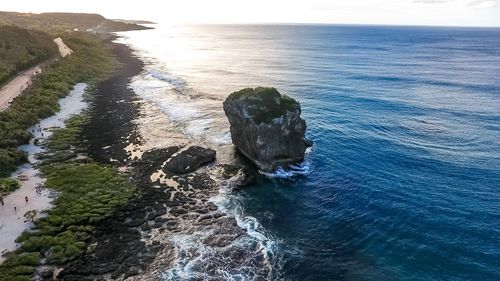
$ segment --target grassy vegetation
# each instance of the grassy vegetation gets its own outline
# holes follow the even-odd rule
[[[111,213],[116,207],[126,202],[133,191],[133,187],[121,176],[117,172],[114,168],[101,166],[95,163],[79,164],[57,164],[43,167],[43,173],[47,179],[46,186],[60,192],[53,209],[49,210],[47,216],[35,222],[33,231],[24,233],[17,240],[21,246],[14,252],[8,254],[5,262],[0,265],[0,281],[31,280],[36,267],[42,258],[49,264],[56,265],[62,265],[78,258],[87,251],[87,245],[95,224]]]
[[[24,29],[14,26],[0,26],[0,85],[4,83],[14,76],[19,72],[45,60],[52,57],[57,54],[57,47],[50,36],[42,32]]]
[[[18,166],[22,164],[28,160],[26,154],[13,148],[3,149],[0,148],[0,179],[1,181],[1,177],[5,177],[9,176],[12,171],[16,170]]]
[[[20,184],[16,180],[8,178],[4,179],[0,179],[0,199],[2,198],[9,193],[13,191],[14,191],[20,187]]]
[[[101,79],[111,71],[114,66],[114,60],[103,43],[98,37],[85,33],[73,33],[65,36],[64,41],[75,53],[47,67],[35,80],[30,88],[12,102],[11,106],[6,110],[0,113],[0,177],[8,175],[15,170],[16,166],[25,161],[26,156],[16,151],[17,146],[27,143],[31,136],[26,130],[42,119],[52,115],[59,110],[58,99],[67,95],[75,83],[82,82],[92,83]]]
[[[128,23],[121,21],[115,21],[107,19],[98,14],[72,13],[39,13],[41,14],[32,13],[0,12],[0,24],[9,25],[13,25],[29,29],[41,30],[49,33],[73,31],[77,29],[80,31],[85,31],[91,29],[97,32],[101,32],[122,31],[147,29],[149,28],[132,23]]]
[[[80,137],[81,129],[88,121],[87,112],[79,116],[75,116],[66,121],[66,128],[56,129],[47,144],[48,151],[43,155],[40,170],[46,179],[45,186],[59,192],[53,208],[47,212],[47,216],[37,221],[32,231],[23,233],[17,240],[21,246],[13,252],[7,254],[4,263],[0,265],[0,281],[17,281],[32,280],[36,268],[40,263],[61,266],[77,259],[90,250],[88,244],[96,224],[111,213],[117,206],[125,204],[135,189],[115,168],[94,163],[91,159],[83,159],[77,156],[86,151]],[[103,80],[116,63],[99,39],[92,36],[80,34],[74,37],[64,38],[67,43],[75,52],[71,56],[45,71],[30,92],[15,101],[12,107],[0,119],[0,124],[5,123],[21,132],[28,126],[57,109],[57,99],[67,94],[73,84],[77,82],[86,82],[90,84],[88,91],[92,91],[94,85]],[[13,138],[3,144],[19,145],[24,140],[20,138]],[[0,139],[8,135],[6,131],[0,131]],[[47,113],[40,113],[40,107],[47,107]]]
[[[19,26],[20,27],[30,29],[43,30],[49,32],[71,30],[72,32],[75,27],[83,31],[96,26],[105,20],[103,16],[96,14],[88,14],[80,13],[76,14],[72,13],[44,13],[40,14],[32,13],[2,12],[0,12],[0,23]]]
[[[286,95],[281,95],[276,88],[269,87],[259,87],[255,88],[246,88],[231,94],[226,100],[226,102],[233,102],[239,100],[244,100],[248,110],[256,123],[271,123],[273,119],[281,116],[290,110],[295,110],[300,108],[298,103],[292,98]]]
[[[112,167],[100,165],[87,160],[85,164],[76,158],[77,152],[84,152],[79,136],[83,126],[88,119],[84,114],[70,118],[66,123],[66,128],[55,130],[48,143],[48,151],[41,166],[41,171],[46,180],[45,186],[60,193],[54,203],[55,207],[48,211],[47,216],[35,222],[33,231],[24,233],[17,240],[21,246],[14,252],[7,254],[7,259],[0,267],[0,281],[31,280],[37,266],[43,258],[46,264],[57,265],[63,265],[80,257],[87,251],[88,243],[95,225],[101,220],[107,216],[118,206],[124,204],[133,193],[134,189],[132,185]],[[59,158],[60,152],[70,156],[63,159]]]

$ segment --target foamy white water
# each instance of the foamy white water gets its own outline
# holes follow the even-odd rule
[[[130,86],[147,104],[144,119],[138,125],[145,140],[144,147],[157,147],[162,145],[161,138],[158,140],[157,132],[150,130],[151,123],[162,119],[155,128],[161,126],[165,132],[173,132],[183,135],[190,145],[200,145],[217,150],[217,163],[231,163],[234,159],[234,151],[229,130],[229,125],[222,109],[223,95],[204,91],[198,87],[190,84],[184,77],[170,68],[172,45],[166,44],[164,49],[155,44],[151,45],[140,39],[141,33],[127,32],[117,41],[129,45],[138,57],[145,62],[145,70],[133,79]],[[204,241],[210,237],[215,229],[209,227],[202,231],[173,234],[167,238],[175,247],[173,265],[163,273],[164,280],[190,280],[194,279],[213,280],[220,278],[227,280],[253,280],[268,279],[274,268],[280,267],[279,241],[268,235],[256,218],[244,215],[238,204],[237,195],[232,193],[229,182],[221,182],[220,192],[209,200],[216,204],[220,211],[235,219],[238,226],[248,234],[234,240],[230,245],[248,254],[240,268],[228,268],[229,261],[225,261],[225,248],[220,249],[206,245]],[[254,261],[255,255],[261,255],[265,261],[265,269],[255,267]],[[217,266],[217,273],[208,273],[203,270],[203,266]],[[173,142],[163,142],[164,146],[175,145],[180,139],[173,139]],[[163,118],[155,117],[159,111]],[[172,138],[170,133],[162,139]],[[166,57],[162,51],[169,53]],[[148,145],[155,142],[156,146]],[[264,277],[262,272],[267,272]]]
[[[39,176],[39,172],[35,165],[39,162],[36,158],[36,154],[43,152],[46,150],[42,145],[45,140],[52,135],[53,128],[65,128],[64,122],[70,117],[80,113],[87,107],[87,103],[83,100],[83,95],[87,86],[85,83],[77,83],[67,97],[59,99],[60,111],[52,116],[42,120],[34,126],[28,129],[34,136],[27,145],[20,146],[19,149],[25,151],[28,155],[29,163],[23,165],[10,177],[20,179],[21,187],[4,198],[5,205],[0,207],[0,252],[3,253],[14,250],[17,245],[15,240],[22,232],[31,228],[34,224],[25,221],[24,214],[32,209],[37,211],[37,218],[43,216],[43,211],[52,207],[51,201],[57,195],[52,191],[44,189],[39,193],[36,192],[36,187],[44,184],[44,179]],[[38,139],[41,145],[35,145],[35,139]],[[5,260],[0,255],[0,261]],[[25,197],[29,197],[27,203]]]

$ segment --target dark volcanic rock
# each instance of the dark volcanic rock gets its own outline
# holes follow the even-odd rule
[[[274,88],[247,88],[231,94],[223,104],[225,113],[229,120],[232,141],[242,153],[255,163],[261,170],[270,171],[278,167],[298,162],[303,160],[306,147],[313,143],[305,139],[306,122],[300,118],[301,110],[299,103],[286,95],[282,95]]]
[[[175,156],[168,162],[164,168],[165,173],[182,174],[189,173],[195,171],[203,165],[211,162],[215,160],[216,153],[214,150],[201,147],[197,146],[193,146]]]
[[[48,278],[52,277],[54,272],[55,268],[54,266],[40,266],[37,271],[39,276],[41,276],[43,278]]]
[[[148,182],[151,174],[161,169],[162,168],[162,164],[166,161],[175,153],[182,147],[178,146],[171,146],[171,147],[160,149],[154,149],[144,152],[142,156],[139,160],[133,162],[132,164],[134,167],[136,172],[140,178],[144,178]]]

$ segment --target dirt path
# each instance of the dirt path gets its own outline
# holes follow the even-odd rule
[[[60,37],[58,37],[53,40],[57,45],[61,56],[64,57],[71,54],[73,51],[68,47],[67,46]]]
[[[42,70],[40,64],[20,73],[13,79],[5,85],[0,89],[0,111],[4,110],[9,106],[11,101],[16,97],[22,93],[30,84],[32,80],[37,74],[41,73]]]
[[[31,68],[20,73],[16,77],[0,88],[0,112],[4,110],[9,107],[10,103],[13,99],[21,94],[31,83],[34,77],[39,74],[42,70],[41,66],[47,62],[43,62]],[[70,50],[59,36],[58,38],[54,39],[54,43],[58,46],[61,57],[64,57],[71,54],[74,51]]]

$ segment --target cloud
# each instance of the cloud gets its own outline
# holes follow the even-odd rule
[[[455,0],[414,0],[415,3],[419,3],[432,4],[437,4],[446,3],[454,1]]]
[[[487,8],[495,6],[497,4],[497,0],[413,0],[414,3],[429,4],[442,4],[455,3],[462,4],[465,6],[470,7],[483,8]]]
[[[468,6],[473,7],[483,8],[487,8],[495,6],[497,4],[496,0],[476,0],[474,1],[470,1],[470,2]]]

